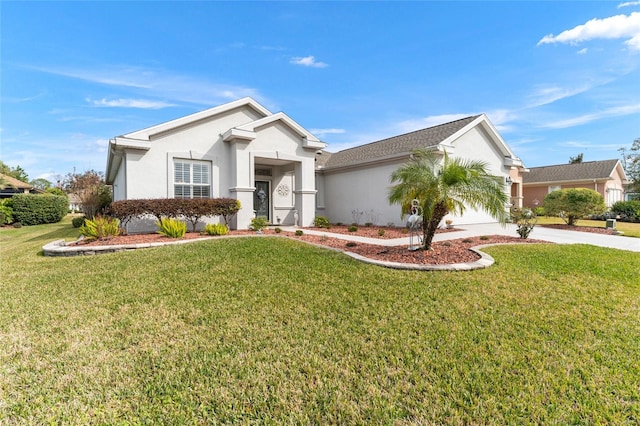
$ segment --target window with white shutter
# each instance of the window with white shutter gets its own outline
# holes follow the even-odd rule
[[[211,194],[211,183],[210,179],[211,173],[211,167],[210,162],[202,161],[174,159],[174,198],[210,198]]]

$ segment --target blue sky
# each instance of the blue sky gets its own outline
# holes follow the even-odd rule
[[[619,158],[619,147],[629,147],[640,131],[640,1],[622,2],[165,2],[4,2],[0,3],[1,25],[0,160],[13,167],[21,165],[32,179],[43,177],[55,182],[57,176],[94,169],[104,171],[108,139],[246,96],[252,96],[273,112],[283,111],[328,144],[330,152],[483,112],[487,115],[513,150],[529,167],[566,163],[570,157],[583,152],[585,161]]]

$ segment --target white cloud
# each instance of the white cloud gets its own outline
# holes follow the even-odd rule
[[[584,49],[579,50],[577,53],[581,55],[583,55],[587,53],[588,51],[588,49],[586,48],[582,48]]]
[[[344,134],[345,130],[344,129],[332,128],[328,128],[324,129],[320,128],[317,128],[313,129],[309,129],[309,132],[317,136],[332,134]]]
[[[595,18],[582,25],[579,25],[569,30],[565,30],[556,36],[550,34],[542,38],[537,45],[556,43],[568,43],[574,45],[586,41],[594,39],[627,39],[625,42],[631,49],[640,50],[640,12],[634,12],[629,15],[618,15],[602,19]]]
[[[88,98],[85,100],[95,106],[106,107],[121,107],[128,108],[151,109],[160,109],[168,107],[175,106],[175,104],[173,104],[161,101],[156,101],[141,99],[122,99],[124,98],[108,100],[105,98],[98,100],[92,100]]]
[[[616,150],[621,146],[618,144],[595,144],[590,142],[578,141],[565,141],[567,142],[562,142],[557,145],[562,146],[573,148],[585,149],[597,151],[611,151]]]
[[[290,63],[297,65],[305,66],[308,67],[323,68],[328,66],[328,64],[321,62],[316,61],[315,57],[313,56],[308,56],[304,57],[295,57],[291,59]]]
[[[129,66],[110,66],[106,65],[96,69],[87,69],[79,68],[73,69],[50,67],[29,67],[38,71],[105,85],[126,88],[149,97],[159,98],[174,102],[186,102],[201,105],[211,106],[244,97],[250,96],[263,103],[267,102],[260,94],[257,89],[238,85],[214,83],[208,80],[190,75],[176,74],[166,70]]]
[[[601,111],[583,115],[572,118],[554,121],[549,123],[544,124],[540,127],[554,129],[574,127],[589,123],[590,122],[606,118],[630,115],[631,114],[640,113],[640,102],[639,104],[623,105],[625,106],[614,107]]]
[[[617,8],[619,9],[622,8],[632,6],[636,6],[640,5],[640,1],[629,1],[631,2],[626,2],[618,4]]]

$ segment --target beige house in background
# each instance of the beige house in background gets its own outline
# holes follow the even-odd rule
[[[624,185],[628,182],[624,170],[618,159],[586,162],[571,164],[554,165],[530,168],[528,173],[524,174],[523,188],[524,206],[532,208],[542,205],[544,199],[547,194],[558,189],[579,188],[585,188],[595,190],[603,196],[607,208],[619,201],[624,201]]]

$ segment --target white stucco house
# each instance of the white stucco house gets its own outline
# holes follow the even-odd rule
[[[240,200],[242,207],[231,227],[246,229],[254,215],[265,216],[271,223],[287,225],[311,226],[316,215],[325,215],[333,222],[352,223],[358,214],[360,223],[371,221],[379,225],[402,224],[399,205],[388,205],[389,174],[408,159],[413,149],[420,147],[487,162],[491,173],[505,178],[505,191],[509,192],[515,205],[522,206],[522,172],[526,171],[520,159],[515,156],[485,115],[474,116],[334,153],[325,150],[326,145],[283,112],[272,113],[250,97],[232,102],[115,138],[110,141],[105,175],[107,183],[113,185],[114,200],[153,198],[192,197],[230,197]],[[453,218],[457,224],[495,221],[484,212],[468,210],[463,217]],[[142,225],[132,227],[131,231],[142,230]]]

